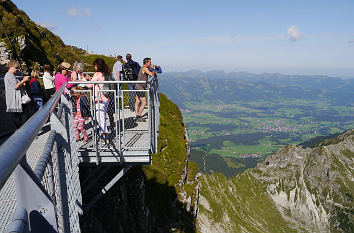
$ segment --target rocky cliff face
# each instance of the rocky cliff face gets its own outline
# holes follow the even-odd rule
[[[201,191],[198,220],[200,232],[353,232],[354,226],[354,204],[353,200],[354,190],[354,129],[333,140],[328,140],[313,148],[304,148],[296,146],[288,146],[268,158],[254,169],[229,179],[219,174],[201,177]]]
[[[7,48],[5,44],[5,43],[0,41],[0,75],[6,73],[7,69],[6,68],[6,64],[10,61],[11,57],[10,56],[10,52]]]

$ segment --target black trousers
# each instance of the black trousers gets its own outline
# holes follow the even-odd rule
[[[50,88],[52,89],[44,89],[43,93],[44,91],[44,100],[45,102],[48,101],[55,92],[55,88]]]
[[[29,104],[23,104],[22,107],[22,112],[18,112],[14,113],[13,120],[13,127],[12,125],[13,130],[16,130],[20,128],[31,116],[30,108]]]

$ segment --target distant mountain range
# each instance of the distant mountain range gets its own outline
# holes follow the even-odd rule
[[[279,78],[283,79],[316,78],[320,78],[325,79],[329,78],[340,79],[352,79],[350,78],[336,77],[324,75],[308,75],[284,74],[276,72],[274,73],[263,73],[257,74],[245,71],[237,72],[226,72],[222,70],[218,70],[204,71],[206,72],[196,69],[191,69],[193,70],[175,72],[177,71],[168,72],[164,73],[164,76],[172,76],[178,78],[196,78],[207,77],[221,79],[245,79],[258,80]],[[354,74],[353,77],[354,79]]]
[[[164,93],[181,107],[183,108],[186,103],[196,101],[217,101],[230,103],[235,100],[250,101],[262,99],[288,98],[311,99],[324,99],[339,105],[353,106],[354,100],[354,79],[344,79],[324,76],[283,75],[278,73],[272,74],[253,74],[245,72],[233,73],[226,73],[222,71],[217,71],[203,72],[196,70],[192,70],[187,72],[172,72],[164,74],[161,78],[161,86],[160,90]]]

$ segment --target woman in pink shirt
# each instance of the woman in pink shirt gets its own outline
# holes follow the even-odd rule
[[[104,89],[104,84],[87,84],[85,85],[89,88],[93,88],[95,85],[94,89],[95,95],[95,106],[97,121],[99,125],[100,129],[102,133],[103,143],[106,143],[107,136],[107,132],[106,117],[109,100],[103,93],[98,91]],[[99,58],[95,60],[93,64],[96,72],[91,80],[92,81],[105,81],[104,75],[110,75],[111,71],[102,58]],[[86,81],[85,77],[83,80]]]
[[[67,75],[69,70],[71,66],[69,63],[63,62],[58,66],[58,72],[55,76],[54,82],[56,90],[56,91],[61,88],[62,85],[66,83],[66,82],[71,81],[65,76]],[[69,89],[76,84],[69,84],[67,83],[66,86]]]

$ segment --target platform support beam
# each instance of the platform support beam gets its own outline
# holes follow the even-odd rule
[[[88,212],[92,207],[100,198],[104,196],[104,194],[110,190],[113,186],[115,184],[126,174],[131,167],[132,166],[128,166],[126,167],[125,167],[109,182],[96,196],[92,198],[92,200],[83,208],[84,212]]]

